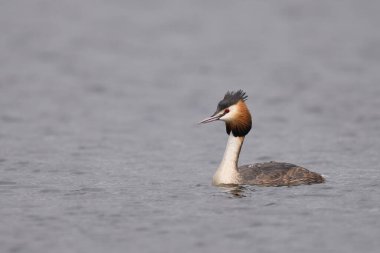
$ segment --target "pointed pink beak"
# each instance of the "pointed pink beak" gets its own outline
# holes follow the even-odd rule
[[[215,115],[217,116],[212,116],[205,119],[200,122],[199,123],[199,124],[203,124],[208,123],[219,120],[222,116],[223,115]]]

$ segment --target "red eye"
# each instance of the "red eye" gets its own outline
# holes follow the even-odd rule
[[[229,109],[225,109],[224,113],[227,114],[225,113],[229,113]]]

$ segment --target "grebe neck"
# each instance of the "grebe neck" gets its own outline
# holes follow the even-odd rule
[[[228,184],[239,184],[238,167],[238,162],[239,156],[244,140],[244,136],[240,137],[236,137],[231,133],[230,133],[225,151],[223,157],[222,161],[219,166],[213,178],[213,185]]]

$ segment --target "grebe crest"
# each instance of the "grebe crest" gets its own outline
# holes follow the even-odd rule
[[[213,185],[243,184],[273,186],[287,186],[305,184],[321,183],[325,181],[321,175],[296,165],[288,163],[273,162],[245,165],[238,167],[238,162],[239,156],[245,137],[250,131],[252,127],[252,118],[249,110],[245,102],[248,97],[244,91],[240,90],[234,92],[228,91],[222,100],[218,103],[217,108],[214,114],[200,122],[202,124],[220,120],[225,122],[226,131],[229,136],[226,149],[222,160],[213,178]]]

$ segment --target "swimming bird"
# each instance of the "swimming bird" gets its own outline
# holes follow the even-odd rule
[[[242,185],[283,186],[291,186],[305,184],[323,183],[324,179],[320,174],[310,171],[304,168],[290,163],[274,162],[275,161],[245,165],[238,167],[238,161],[240,152],[246,135],[250,132],[252,125],[252,118],[249,110],[245,102],[248,96],[242,89],[235,92],[227,92],[222,100],[218,103],[217,108],[214,114],[200,122],[200,124],[208,123],[220,120],[225,122],[226,131],[229,136],[227,144],[223,158],[216,172],[213,177],[213,185]]]

